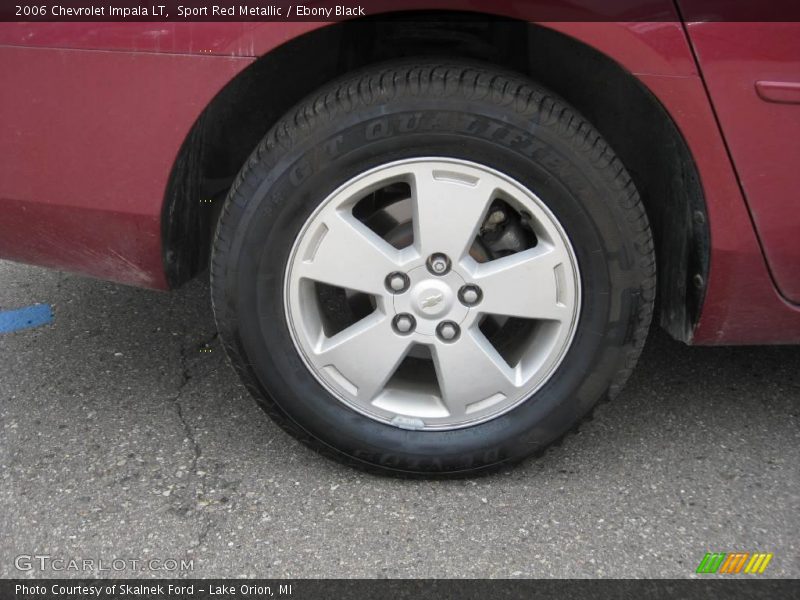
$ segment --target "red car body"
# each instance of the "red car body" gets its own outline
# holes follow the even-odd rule
[[[167,289],[172,285],[165,268],[165,210],[170,180],[193,127],[214,98],[251,65],[297,38],[336,25],[305,22],[222,23],[3,23],[0,30],[0,257],[76,272],[138,286]],[[681,134],[698,173],[705,206],[698,219],[707,221],[707,271],[694,277],[703,290],[701,305],[682,340],[698,344],[800,342],[800,26],[793,22],[689,22],[685,14],[703,3],[696,0],[628,2],[624,20],[541,21],[541,2],[471,2],[470,11],[519,20],[556,31],[591,48],[622,67],[659,101]],[[421,8],[418,2],[391,2],[392,11]],[[425,2],[425,8],[453,8],[453,2]]]

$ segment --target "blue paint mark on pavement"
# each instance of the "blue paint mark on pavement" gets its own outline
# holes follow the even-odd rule
[[[36,327],[47,324],[52,322],[52,313],[50,304],[38,304],[31,306],[14,310],[0,311],[0,334],[12,332],[23,329]]]

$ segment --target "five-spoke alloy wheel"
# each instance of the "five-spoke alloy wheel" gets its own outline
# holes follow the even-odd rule
[[[325,199],[305,225],[293,249],[285,280],[287,317],[294,340],[310,371],[330,392],[353,409],[379,421],[405,428],[438,430],[471,426],[506,412],[535,392],[557,368],[572,339],[581,301],[577,263],[566,234],[546,205],[522,185],[485,166],[447,158],[421,158],[398,161],[377,167],[350,180]],[[532,244],[493,259],[477,250],[492,206],[501,203],[507,213],[524,214]],[[400,248],[392,244],[391,230],[382,236],[353,214],[360,201],[390,187],[408,191],[408,199],[398,192],[382,211],[392,210],[400,221],[396,226],[411,230],[411,244]],[[358,294],[373,309],[330,335],[326,332],[325,298],[317,284],[333,287],[346,297]],[[511,328],[502,343],[514,347],[514,360],[485,333],[488,321],[505,324],[511,319],[530,325]],[[409,359],[432,361],[430,368],[402,369],[403,361]]]
[[[420,61],[378,66],[327,85],[276,122],[243,168],[224,205],[216,231],[211,264],[212,296],[219,331],[231,362],[260,405],[284,429],[316,450],[356,467],[403,475],[463,475],[494,469],[540,452],[571,429],[602,399],[616,395],[633,368],[645,340],[655,297],[655,263],[650,228],[637,191],[622,164],[596,130],[564,102],[526,78],[478,65]]]

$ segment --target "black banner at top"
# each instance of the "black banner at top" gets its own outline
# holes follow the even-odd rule
[[[549,21],[616,21],[639,22],[670,21],[800,21],[800,0],[475,0],[306,0],[301,2],[280,0],[156,0],[149,2],[138,0],[0,0],[0,21],[11,22],[186,22],[267,21],[271,22],[322,21],[337,21],[411,11],[457,11],[542,22]]]

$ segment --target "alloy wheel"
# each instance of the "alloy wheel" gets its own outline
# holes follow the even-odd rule
[[[402,428],[440,430],[468,427],[495,418],[526,400],[549,379],[570,347],[580,311],[581,296],[579,272],[575,254],[563,228],[541,199],[508,176],[486,166],[457,159],[432,157],[397,161],[373,169],[346,182],[324,200],[302,228],[291,251],[284,282],[286,317],[294,344],[311,373],[335,397],[353,409],[373,419]]]

